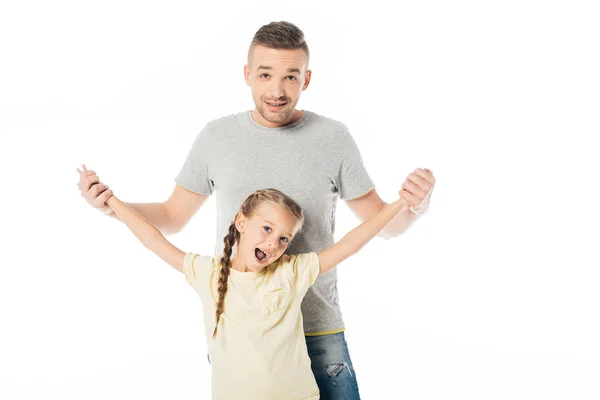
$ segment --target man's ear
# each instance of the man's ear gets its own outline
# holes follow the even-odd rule
[[[248,86],[251,86],[250,77],[250,69],[248,65],[245,65],[244,68],[244,77],[246,82]]]
[[[247,219],[241,211],[236,217],[235,224],[236,228],[240,234],[244,233],[247,223]]]
[[[304,84],[302,88],[303,91],[307,89],[310,83],[312,75],[312,71],[310,70],[308,70],[305,74],[304,80],[305,78]]]

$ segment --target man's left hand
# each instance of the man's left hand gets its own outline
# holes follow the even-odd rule
[[[418,215],[424,214],[427,210],[429,204],[429,200],[435,184],[435,179],[432,173],[429,169],[425,169],[417,168],[413,173],[409,174],[399,193],[401,198],[405,199],[409,204],[412,212]]]

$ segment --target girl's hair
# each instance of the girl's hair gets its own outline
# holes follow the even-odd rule
[[[297,225],[296,232],[300,230],[304,221],[303,213],[301,208],[293,199],[276,189],[265,189],[255,191],[247,197],[242,204],[236,216],[230,225],[227,234],[224,239],[224,247],[223,256],[220,261],[221,267],[218,283],[218,289],[219,297],[216,306],[216,323],[212,338],[216,337],[220,317],[224,310],[224,300],[228,287],[228,281],[231,265],[231,258],[233,247],[240,241],[240,234],[235,225],[237,217],[240,213],[247,217],[251,217],[260,204],[267,202],[285,209],[291,213],[296,221]]]

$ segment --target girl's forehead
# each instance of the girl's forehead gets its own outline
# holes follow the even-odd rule
[[[296,223],[295,219],[289,211],[279,206],[264,202],[257,208],[252,217],[255,221],[266,222],[276,226],[283,230],[289,230],[290,234],[294,230]]]

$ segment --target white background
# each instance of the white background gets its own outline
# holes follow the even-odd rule
[[[298,106],[341,121],[350,128],[381,197],[391,202],[407,174],[419,166],[433,169],[438,181],[430,212],[400,238],[374,241],[339,268],[339,285],[349,344],[363,399],[600,399],[600,313],[598,148],[600,97],[599,14],[590,1],[398,2],[369,1],[354,5],[344,1],[157,2],[125,0],[97,2],[69,1],[6,1],[0,7],[0,171],[3,236],[0,257],[0,399],[209,399],[210,379],[198,297],[180,275],[142,247],[123,225],[96,212],[78,195],[76,168],[85,162],[126,202],[160,202],[173,191],[175,178],[196,135],[209,120],[254,107],[243,77],[246,50],[256,29],[270,21],[289,20],[304,30],[311,52],[312,82]],[[215,245],[215,197],[211,198],[182,232],[169,238],[183,250],[210,253]],[[338,212],[337,239],[358,223],[342,201]]]

